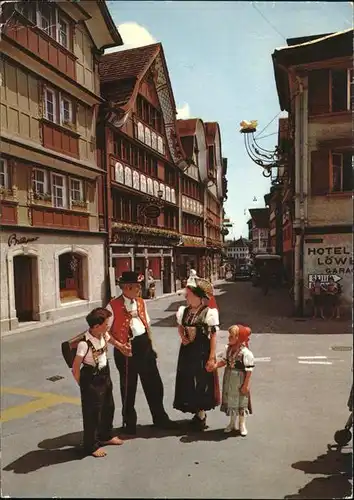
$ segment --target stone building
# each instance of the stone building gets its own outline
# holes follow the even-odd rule
[[[294,142],[294,161],[295,183],[294,189],[295,213],[293,224],[295,235],[295,301],[299,312],[306,312],[310,303],[309,286],[317,275],[324,282],[332,275],[342,286],[342,306],[351,306],[353,279],[352,232],[352,160],[353,152],[351,103],[353,84],[353,28],[342,32],[287,40],[288,46],[277,50],[272,55],[280,108],[289,112],[290,135]]]
[[[104,1],[58,2],[21,1],[17,2],[2,2],[1,65],[1,141],[0,182],[1,238],[1,327],[3,331],[16,329],[19,324],[60,320],[84,315],[95,306],[102,305],[105,287],[105,236],[99,223],[98,210],[97,180],[103,173],[97,163],[95,142],[97,110],[101,101],[98,68],[98,59],[104,48],[123,44]]]

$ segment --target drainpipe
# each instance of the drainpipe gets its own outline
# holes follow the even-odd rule
[[[295,134],[295,170],[296,174],[295,179],[295,219],[296,225],[300,230],[300,234],[296,235],[295,254],[295,305],[296,311],[300,316],[304,316],[304,246],[305,224],[305,201],[307,193],[307,112],[307,90],[304,91],[303,80],[297,76],[299,93],[295,99],[295,121],[296,125]]]

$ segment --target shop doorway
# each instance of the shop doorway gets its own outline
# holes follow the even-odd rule
[[[84,299],[83,280],[83,258],[81,255],[74,253],[66,253],[59,256],[59,276],[60,298],[61,302],[66,302],[79,299]]]
[[[13,262],[14,270],[15,305],[18,321],[20,322],[35,321],[34,301],[35,297],[34,288],[36,286],[37,272],[37,259],[38,258],[24,255],[14,256]]]
[[[163,281],[163,293],[171,293],[171,268],[172,270],[171,261],[171,257],[164,257]]]

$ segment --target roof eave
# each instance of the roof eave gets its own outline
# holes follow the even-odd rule
[[[123,41],[121,36],[115,24],[107,6],[105,1],[99,3],[99,7],[102,15],[105,21],[112,38],[113,42],[110,44],[105,45],[100,49],[105,49],[123,45]]]

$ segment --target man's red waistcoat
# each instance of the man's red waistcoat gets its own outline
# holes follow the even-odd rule
[[[111,329],[111,335],[119,342],[124,344],[128,341],[130,330],[130,322],[132,318],[132,314],[126,310],[124,303],[124,299],[123,295],[110,301],[111,306],[113,311],[114,318]],[[144,300],[141,298],[136,298],[137,306],[137,312],[138,316],[144,325],[148,332],[149,327],[148,322],[146,316],[146,312]]]

